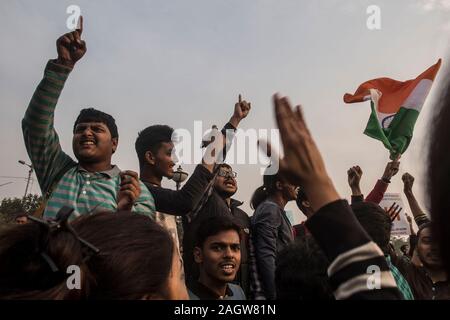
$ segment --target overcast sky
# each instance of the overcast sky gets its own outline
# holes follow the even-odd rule
[[[138,131],[152,124],[168,124],[175,128],[193,129],[195,120],[201,120],[205,128],[215,124],[221,127],[229,119],[239,92],[252,103],[251,115],[241,123],[243,129],[270,129],[275,127],[271,97],[277,91],[289,96],[292,102],[303,104],[306,119],[326,162],[327,168],[342,197],[349,197],[346,172],[350,166],[358,164],[363,168],[362,190],[367,194],[381,175],[389,155],[380,142],[363,135],[370,111],[369,103],[345,105],[342,100],[344,93],[354,91],[363,81],[384,76],[402,80],[414,78],[442,57],[444,69],[448,67],[450,31],[450,0],[421,1],[417,0],[319,0],[302,1],[274,0],[217,0],[79,1],[0,1],[0,36],[2,40],[0,66],[0,96],[1,110],[0,125],[1,153],[0,184],[13,182],[0,188],[0,197],[23,195],[26,180],[13,177],[26,177],[27,169],[16,162],[20,159],[29,161],[22,139],[21,120],[35,88],[41,79],[47,59],[56,58],[55,40],[62,34],[68,32],[66,7],[73,4],[80,6],[84,19],[84,36],[89,51],[72,72],[57,106],[55,124],[63,149],[71,155],[72,125],[81,108],[92,106],[114,115],[118,124],[120,137],[119,148],[112,161],[122,169],[139,169],[133,145]],[[429,129],[429,114],[443,73],[442,69],[416,125],[415,135],[410,147],[401,160],[401,170],[390,186],[388,192],[402,192],[400,175],[407,171],[416,176],[415,190],[424,205],[424,159]],[[235,198],[245,201],[244,209],[251,213],[248,203],[254,189],[263,183],[257,165],[237,165],[239,190]],[[381,10],[381,30],[369,30],[366,25],[368,5],[378,5]],[[31,192],[40,193],[35,180]],[[193,166],[186,165],[185,170],[192,173]],[[174,187],[174,182],[165,182],[166,186]],[[288,208],[299,213],[292,203]],[[296,214],[296,221],[304,218]]]

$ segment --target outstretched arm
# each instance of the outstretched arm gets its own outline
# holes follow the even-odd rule
[[[416,222],[419,228],[423,224],[430,221],[427,216],[421,208],[412,190],[415,178],[409,173],[405,173],[402,177],[402,180],[404,184],[404,193],[408,201],[411,211]]]
[[[58,100],[67,79],[76,62],[86,53],[86,46],[85,42],[81,40],[82,28],[82,17],[80,17],[80,28],[72,32],[61,36],[57,41],[57,46],[58,58],[48,62],[44,72],[44,76],[33,95],[22,121],[22,127],[25,145],[38,179],[42,192],[45,194],[50,191],[53,184],[67,169],[76,163],[65,153],[61,149],[58,136],[54,128],[54,112]]]
[[[383,198],[386,191],[391,181],[391,178],[397,174],[399,170],[399,164],[398,160],[392,161],[387,163],[385,170],[382,177],[377,182],[375,186],[368,196],[367,196],[365,201],[371,202],[379,204]]]
[[[221,135],[217,130],[215,133],[215,137],[208,141],[203,141],[202,147],[207,147],[207,150],[201,164],[211,172],[213,172],[216,163],[224,161],[228,150],[230,147],[234,138],[235,132],[242,120],[248,116],[251,108],[251,103],[243,100],[241,94],[239,94],[238,101],[235,105],[233,114],[228,122],[221,131]],[[213,139],[217,137],[218,139]]]
[[[361,202],[364,201],[363,195],[360,188],[360,181],[363,173],[361,168],[358,166],[353,166],[347,171],[348,179],[348,183],[350,187],[352,192],[351,196],[351,200],[352,204],[357,202]]]

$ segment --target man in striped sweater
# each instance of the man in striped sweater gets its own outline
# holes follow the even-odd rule
[[[55,217],[59,209],[65,205],[75,208],[75,216],[100,211],[130,210],[142,213],[153,217],[155,209],[153,196],[139,181],[137,173],[130,171],[122,171],[116,166],[111,164],[112,154],[116,151],[118,143],[118,131],[113,117],[103,112],[91,108],[82,110],[75,123],[73,133],[73,151],[78,161],[77,163],[61,149],[58,136],[54,128],[54,113],[58,99],[66,81],[76,62],[82,58],[86,52],[86,43],[81,39],[82,29],[82,17],[80,17],[80,28],[62,36],[57,41],[58,58],[48,62],[44,72],[44,77],[38,86],[27,109],[22,123],[22,127],[26,148],[34,168],[43,194],[47,202],[44,214],[46,218]]]

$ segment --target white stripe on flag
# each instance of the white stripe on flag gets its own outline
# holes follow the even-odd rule
[[[406,100],[403,104],[402,106],[409,109],[414,109],[420,112],[429,93],[431,89],[433,83],[431,80],[427,79],[422,79],[413,90]]]
[[[374,104],[375,109],[377,114],[378,121],[380,125],[381,128],[387,128],[392,121],[394,117],[395,113],[391,114],[387,114],[385,113],[379,112],[378,108],[379,100],[380,99],[382,95],[381,91],[380,91],[376,89],[370,89],[370,98]]]

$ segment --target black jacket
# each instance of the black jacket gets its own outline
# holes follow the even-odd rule
[[[212,173],[202,165],[197,165],[193,173],[184,186],[178,191],[152,185],[144,181],[144,183],[152,194],[154,198],[155,202],[156,211],[174,215],[184,215],[190,212],[201,199],[209,183],[213,177]]]

